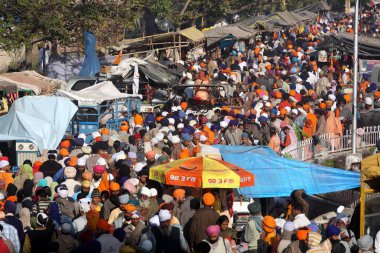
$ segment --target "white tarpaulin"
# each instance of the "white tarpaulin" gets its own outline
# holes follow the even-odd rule
[[[68,91],[59,90],[56,92],[57,96],[65,97],[71,100],[77,100],[79,105],[91,105],[91,106],[100,104],[104,101],[131,97],[140,98],[141,100],[142,96],[140,95],[133,95],[122,93],[115,87],[111,81],[105,81],[86,88],[79,91],[72,91],[68,92]]]
[[[0,117],[0,141],[21,140],[29,140],[36,144],[41,152],[45,149],[56,149],[63,137],[70,121],[78,108],[71,101],[66,98],[49,96],[26,96],[15,101],[11,107],[8,114]]]

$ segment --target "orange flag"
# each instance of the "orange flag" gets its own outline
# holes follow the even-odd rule
[[[121,62],[122,58],[122,49],[121,49],[118,55],[115,59],[113,63],[115,65],[117,65]]]

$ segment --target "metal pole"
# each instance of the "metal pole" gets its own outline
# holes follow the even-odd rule
[[[354,67],[354,74],[353,83],[354,81],[353,90],[353,114],[352,129],[353,127],[352,136],[352,154],[356,154],[357,132],[357,112],[358,80],[358,32],[359,10],[359,0],[356,0],[355,9],[355,16],[354,37]]]

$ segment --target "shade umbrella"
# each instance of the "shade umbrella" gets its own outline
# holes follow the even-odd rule
[[[227,162],[206,157],[192,157],[188,158],[182,159],[150,168],[149,178],[165,184],[198,188],[238,188],[250,186],[253,186],[254,182],[254,175],[251,173],[237,166]]]

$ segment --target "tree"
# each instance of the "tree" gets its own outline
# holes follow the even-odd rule
[[[12,0],[3,0],[0,9],[0,45],[5,51],[10,51],[24,47],[29,48],[38,42],[47,40],[51,41],[56,40],[63,44],[71,44],[81,41],[84,31],[92,31],[98,36],[110,39],[120,28],[124,31],[124,20],[131,11],[131,6],[123,2],[115,0],[108,0],[104,1],[94,0],[84,0],[80,1],[70,0],[20,0],[16,1]]]

